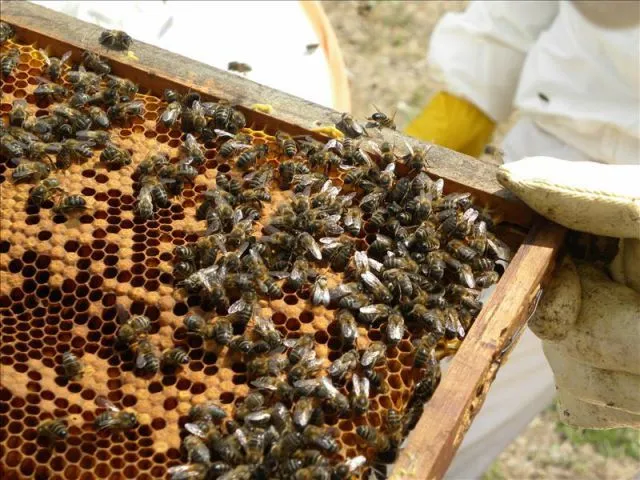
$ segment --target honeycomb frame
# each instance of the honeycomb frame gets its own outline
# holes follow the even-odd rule
[[[219,400],[228,411],[246,395],[246,367],[227,356],[219,358],[215,350],[204,348],[201,340],[188,337],[181,321],[186,311],[199,309],[197,299],[184,297],[173,289],[170,267],[174,247],[195,240],[203,228],[194,215],[199,198],[223,165],[217,165],[215,144],[206,146],[207,161],[193,187],[184,189],[182,202],[157,212],[153,219],[142,223],[133,213],[135,186],[130,170],[108,170],[97,162],[97,155],[84,165],[74,165],[63,174],[62,183],[72,191],[82,184],[81,193],[92,198],[87,213],[72,216],[66,222],[47,208],[25,207],[29,185],[11,185],[5,180],[6,162],[0,163],[3,203],[0,225],[0,330],[3,377],[0,392],[0,459],[8,479],[29,476],[40,478],[154,478],[164,476],[168,467],[181,464],[180,433],[190,406],[206,400]],[[133,314],[145,314],[153,321],[152,342],[161,349],[177,344],[189,349],[190,364],[174,374],[160,374],[148,379],[133,373],[133,359],[127,351],[111,352],[116,325],[115,303],[125,306]],[[340,348],[335,326],[318,307],[298,309],[296,296],[290,294],[261,307],[274,309],[273,320],[280,332],[315,333],[320,355],[332,359],[330,351]],[[117,133],[118,144],[133,151],[133,166],[160,142],[175,159],[182,134],[155,125],[163,103],[150,94],[140,94],[147,108],[143,119],[135,119]],[[406,338],[398,345],[388,370],[394,394],[372,399],[372,412],[366,420],[376,427],[383,423],[379,410],[407,402],[412,379],[408,376],[411,346]],[[95,396],[104,395],[119,406],[138,411],[141,424],[133,431],[107,436],[95,433],[89,427],[95,416]],[[2,116],[7,113],[12,97],[33,100],[34,71],[42,67],[30,47],[24,46],[14,79],[3,83]],[[42,419],[67,416],[70,439],[51,448],[35,435],[35,427]],[[63,379],[59,359],[68,346],[87,363],[94,373],[71,383]],[[255,141],[272,143],[280,122],[264,125],[264,115],[246,112]],[[355,431],[358,420],[333,420],[343,432],[344,454],[357,455]],[[378,340],[380,332],[369,332],[369,340]]]

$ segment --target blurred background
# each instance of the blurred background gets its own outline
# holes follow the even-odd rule
[[[373,112],[372,102],[388,115],[397,110],[396,121],[400,130],[418,113],[438,87],[426,75],[426,53],[432,29],[443,14],[464,10],[467,1],[322,1],[323,5],[337,35],[349,74],[353,114],[363,119]],[[527,430],[508,447],[485,475],[485,480],[528,479],[631,479],[640,472],[640,432],[629,429],[599,431],[574,429],[557,422],[556,405],[552,405],[531,423]],[[517,115],[515,112],[510,121],[498,127],[493,143],[498,143]]]

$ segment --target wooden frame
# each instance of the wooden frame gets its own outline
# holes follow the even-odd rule
[[[520,243],[524,230],[528,233],[489,301],[485,305],[433,397],[425,407],[425,413],[412,433],[395,466],[391,478],[441,478],[445,473],[465,433],[478,410],[497,371],[524,326],[541,284],[553,268],[556,255],[564,239],[565,229],[537,217],[523,204],[498,184],[495,178],[496,167],[438,146],[432,146],[428,158],[431,164],[430,173],[444,178],[452,189],[465,189],[501,212],[506,223],[514,226],[516,243]],[[205,96],[232,100],[248,113],[255,124],[281,127],[293,133],[308,133],[320,125],[331,125],[340,118],[340,113],[263,86],[237,76],[137,41],[133,48],[137,59],[103,49],[97,42],[101,28],[26,2],[3,2],[2,19],[15,27],[21,38],[48,43],[52,54],[58,55],[71,48],[74,60],[78,60],[82,49],[93,49],[110,60],[115,74],[130,78],[146,88],[156,92],[171,86],[198,91]],[[269,115],[249,110],[254,103],[272,104],[273,114]],[[406,141],[416,147],[420,144],[395,132],[385,132],[397,143]],[[177,73],[175,65],[182,66]]]

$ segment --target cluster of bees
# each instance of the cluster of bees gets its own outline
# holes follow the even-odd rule
[[[365,127],[345,113],[335,125],[344,137],[323,142],[309,136],[293,137],[280,130],[269,143],[257,143],[243,129],[247,123],[243,114],[224,101],[206,102],[195,92],[164,91],[166,105],[158,121],[163,128],[180,129],[184,136],[176,164],[163,152],[152,152],[136,166],[134,176],[138,186],[136,213],[142,220],[150,219],[202,171],[206,160],[201,143],[215,141],[220,162],[235,167],[217,174],[214,186],[205,192],[195,216],[206,223],[206,232],[196,241],[176,248],[174,269],[175,285],[187,295],[197,295],[207,318],[190,311],[183,320],[187,331],[241,358],[246,365],[250,392],[229,418],[221,406],[211,403],[193,406],[182,445],[189,463],[169,468],[172,480],[284,478],[340,480],[361,472],[367,465],[383,477],[376,463],[394,459],[404,438],[412,430],[441,378],[436,348],[449,340],[463,339],[481,308],[480,291],[497,282],[496,261],[509,259],[509,248],[489,231],[494,224],[489,214],[474,206],[469,193],[444,194],[444,181],[428,176],[428,150],[406,148],[401,154],[392,143],[375,141],[368,130],[395,129],[394,120],[376,108]],[[63,75],[72,90],[59,84],[68,54],[57,60],[42,53],[46,65],[42,82],[33,93],[39,102],[58,102],[46,116],[31,117],[20,99],[13,104],[9,126],[2,126],[2,155],[14,162],[13,181],[35,181],[29,200],[38,206],[55,197],[55,211],[63,213],[87,207],[81,195],[67,195],[51,173],[92,157],[95,148],[102,149],[99,160],[114,168],[131,165],[131,153],[115,145],[107,131],[111,124],[124,122],[144,112],[134,82],[111,75],[108,63],[92,52],[83,52],[81,66]],[[368,414],[371,396],[389,391],[384,375],[387,349],[412,338],[413,385],[411,399],[404,411],[387,409],[382,429],[362,424],[355,429],[363,447],[376,454],[342,459],[336,429],[328,426],[325,417],[358,418]],[[285,338],[270,319],[260,314],[259,301],[283,298],[283,288],[307,299],[311,305],[334,309],[342,350],[331,364],[317,357],[313,335]],[[177,368],[190,360],[179,346],[159,353],[150,341],[150,319],[119,312],[120,324],[115,341],[135,353],[135,366],[141,373],[152,375],[165,368]],[[98,405],[107,409],[95,419],[95,429],[125,429],[137,426],[137,416],[99,397]],[[45,421],[39,428],[40,434],[55,441],[68,436],[64,419]],[[99,41],[108,48],[127,51],[132,41],[124,32],[108,31]],[[63,354],[62,367],[68,379],[78,378],[85,369],[73,352]],[[10,75],[20,56],[12,50],[1,58],[2,75]],[[288,193],[267,217],[263,209],[275,190]],[[357,342],[361,329],[381,329],[382,340]],[[11,36],[10,26],[0,24],[2,42]],[[342,279],[336,286],[329,280],[336,274]],[[340,177],[342,186],[331,180]]]

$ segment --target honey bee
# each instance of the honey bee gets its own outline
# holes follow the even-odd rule
[[[165,128],[172,128],[182,113],[183,108],[181,101],[173,101],[167,105],[167,106],[160,116],[159,121]]]
[[[0,58],[0,70],[3,77],[7,77],[11,75],[14,69],[19,62],[20,52],[14,48]]]
[[[18,127],[22,127],[29,115],[27,108],[27,102],[23,99],[17,99],[12,102],[12,108],[9,117],[10,125]]]
[[[132,42],[132,38],[126,32],[119,30],[104,30],[100,35],[99,39],[99,43],[106,48],[113,50],[120,51],[124,51],[129,50]]]
[[[69,434],[64,419],[50,419],[42,421],[37,428],[37,435],[43,437],[50,441],[63,440],[67,438]]]
[[[97,91],[101,80],[100,76],[96,75],[95,73],[86,71],[87,70],[81,64],[76,71],[69,71],[66,76],[66,79],[72,84],[75,91],[78,92],[86,92],[91,93]]]
[[[296,364],[310,352],[313,351],[315,343],[313,336],[309,335],[304,335],[300,337],[295,339],[287,339],[283,342],[287,347],[291,349],[288,354],[288,358],[291,364]]]
[[[248,323],[253,316],[256,307],[257,297],[254,291],[245,291],[239,300],[233,303],[228,310],[230,314],[234,314],[238,322],[245,325]]]
[[[285,156],[289,158],[293,158],[296,154],[298,150],[297,145],[294,139],[288,134],[279,130],[275,135],[276,140],[282,152]]]
[[[358,353],[354,350],[350,350],[332,362],[327,371],[330,376],[335,380],[343,380],[348,373],[354,371],[358,364]]]
[[[496,271],[491,270],[489,271],[485,271],[475,276],[475,285],[481,288],[486,288],[497,283],[499,280],[500,276]]]
[[[257,161],[263,158],[267,155],[268,151],[268,145],[264,144],[259,144],[247,150],[240,154],[236,161],[236,165],[239,169],[243,170],[247,170],[255,166]]]
[[[355,372],[352,377],[353,394],[351,400],[352,407],[356,415],[362,415],[367,412],[369,405],[370,384],[369,379],[365,377],[361,377]]]
[[[326,276],[322,275],[318,275],[311,289],[311,301],[313,305],[319,305],[328,306],[331,299],[330,295]]]
[[[295,384],[296,381],[308,378],[318,372],[322,366],[322,361],[316,358],[316,351],[310,348],[293,367],[288,370],[287,377],[289,382]]]
[[[188,435],[183,439],[182,445],[187,455],[189,462],[208,465],[211,461],[211,457],[209,449],[202,439],[195,435]]]
[[[136,315],[126,319],[128,314],[120,304],[116,305],[118,320],[122,322],[116,334],[116,337],[119,342],[125,345],[132,345],[138,342],[138,340],[150,333],[151,329],[151,322],[148,317],[141,315]]]
[[[396,129],[396,125],[394,121],[396,113],[394,113],[392,117],[387,116],[386,114],[382,112],[374,105],[376,112],[366,119],[370,121],[369,122],[366,127],[372,127],[379,128],[385,127],[394,130]]]
[[[349,412],[350,407],[350,403],[347,397],[338,390],[333,384],[330,378],[325,376],[320,379],[320,385],[318,389],[318,395],[327,401],[327,405],[340,416],[345,415]]]
[[[389,303],[392,301],[393,297],[391,293],[387,287],[382,283],[374,273],[370,271],[365,271],[361,276],[362,281],[369,289],[375,298],[380,301],[384,303]]]
[[[336,317],[339,329],[340,338],[346,347],[350,347],[354,345],[358,337],[358,328],[354,316],[348,310],[342,309],[337,312]]]
[[[379,452],[384,452],[389,451],[392,447],[390,439],[386,434],[378,431],[375,427],[368,425],[361,425],[356,428],[356,434],[360,437],[368,444],[373,447]]]
[[[255,322],[254,331],[262,338],[273,348],[277,348],[283,344],[283,340],[282,335],[275,327],[271,319],[266,318],[261,316],[256,316]]]
[[[61,200],[53,207],[52,212],[60,214],[66,214],[74,210],[83,210],[87,208],[86,202],[85,198],[81,195],[77,194],[67,195],[63,196]]]
[[[15,36],[15,32],[13,28],[8,24],[4,22],[0,22],[0,45],[2,45],[8,40],[14,37]]]
[[[383,361],[385,357],[386,352],[386,348],[385,344],[379,341],[374,342],[370,343],[366,350],[362,354],[360,360],[360,364],[366,369],[371,369],[379,363]]]
[[[12,180],[16,183],[24,181],[32,181],[37,182],[44,181],[50,174],[51,168],[48,164],[38,161],[29,161],[21,160],[17,167],[12,171]],[[55,180],[52,185],[59,186],[59,181]],[[44,202],[45,199],[40,202]],[[5,141],[3,137],[3,142]]]
[[[62,86],[55,83],[52,83],[41,77],[37,77],[37,80],[41,83],[32,91],[38,102],[50,102],[54,101],[61,102],[68,94],[68,90]]]
[[[233,139],[227,141],[222,144],[219,150],[220,157],[227,159],[251,147],[252,139],[250,135],[246,134],[238,134],[234,136],[233,135]]]
[[[104,163],[113,167],[120,167],[128,165],[132,163],[131,155],[129,151],[119,147],[112,143],[108,143],[100,155],[100,161]]]
[[[405,328],[404,317],[399,311],[395,310],[388,316],[386,328],[386,334],[385,338],[387,345],[397,345],[402,339],[405,332]]]
[[[340,447],[333,435],[333,430],[320,427],[313,425],[307,425],[303,431],[303,437],[306,444],[310,446],[318,448],[329,453],[334,453],[338,451]]]
[[[128,120],[131,116],[142,116],[144,113],[144,103],[141,101],[129,101],[118,103],[108,108],[107,115],[111,121],[124,121]]]
[[[204,152],[193,135],[189,132],[180,147],[180,153],[186,163],[196,168],[204,164],[205,160]]]
[[[294,263],[291,271],[286,281],[287,286],[297,291],[306,283],[310,273],[310,269],[309,264],[305,259],[297,259]]]
[[[221,420],[227,417],[226,411],[214,402],[206,402],[195,405],[189,410],[189,416],[192,421],[204,421],[208,422],[210,421]]]
[[[333,467],[331,474],[333,479],[340,480],[346,480],[352,477],[356,471],[362,468],[366,463],[366,456],[360,455],[355,457],[349,458]]]
[[[435,355],[435,348],[438,341],[438,336],[431,333],[423,335],[419,341],[415,344],[414,361],[414,368],[429,368],[437,363],[437,359]]]
[[[54,178],[47,178],[41,181],[30,191],[29,198],[32,203],[37,206],[42,206],[43,203],[49,199],[55,194],[59,192],[63,192],[63,190],[58,179]]]
[[[121,410],[105,397],[99,395],[96,399],[96,404],[107,409],[108,410],[97,416],[94,422],[94,425],[97,431],[108,429],[109,430],[125,430],[134,428],[138,425],[137,415],[133,412]]]
[[[371,302],[371,297],[363,292],[357,292],[353,293],[349,293],[338,300],[338,305],[340,308],[352,310],[358,310],[370,304]]]
[[[227,68],[230,71],[246,74],[252,70],[251,66],[245,63],[234,61],[230,61]]]
[[[144,220],[148,220],[153,216],[154,210],[153,196],[151,194],[154,183],[154,181],[145,179],[137,197],[135,209],[139,217]]]
[[[176,367],[185,364],[189,363],[189,358],[186,352],[180,347],[173,348],[169,348],[163,351],[161,357],[161,365],[169,367]]]
[[[145,337],[139,340],[135,346],[136,355],[136,368],[146,373],[156,373],[160,367],[160,360],[155,349],[148,339]]]
[[[62,67],[67,61],[71,56],[72,52],[70,51],[65,52],[60,58],[53,57],[49,57],[46,51],[42,49],[38,50],[44,61],[46,66],[45,70],[45,74],[53,81],[57,81],[60,77],[62,72]]]
[[[73,380],[83,375],[84,367],[77,357],[72,353],[72,352],[68,351],[63,353],[62,360],[62,365],[65,373],[65,377],[70,380]]]
[[[182,107],[181,125],[182,131],[188,133],[192,132],[201,133],[207,124],[207,120],[202,105],[199,100],[195,100],[190,107]]]
[[[358,138],[366,134],[365,128],[361,125],[350,115],[346,113],[343,113],[339,121],[335,125],[336,128],[344,133],[347,137],[354,138]]]
[[[179,465],[171,467],[167,470],[170,480],[205,480],[210,469],[209,465],[194,463],[195,464]]]

